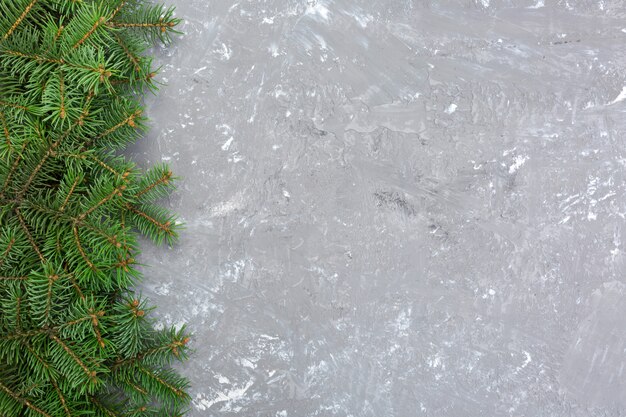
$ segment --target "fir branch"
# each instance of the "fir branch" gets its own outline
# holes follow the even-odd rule
[[[10,169],[3,185],[0,191],[0,198],[3,198],[8,187],[11,182],[13,176],[22,160],[26,148],[29,143],[28,141],[24,141],[21,150],[16,159],[12,165]]]
[[[97,29],[107,21],[106,17],[103,16],[98,19],[85,35],[77,42],[71,47],[75,49],[85,42]]]
[[[27,111],[30,109],[26,106],[20,105],[16,103],[9,102],[2,100],[0,100],[0,106],[2,106],[14,108],[26,111]]]
[[[59,26],[54,37],[50,43],[48,47],[43,53],[43,55],[47,55],[51,50],[52,48],[57,42],[63,32],[65,28],[63,25],[59,25]]]
[[[108,129],[99,135],[95,139],[96,141],[114,132],[122,127],[127,125],[133,128],[137,126],[135,122],[136,118],[140,117],[142,113],[142,110],[137,110],[131,114],[122,121]]]
[[[15,30],[22,22],[37,2],[39,0],[32,0],[31,2],[15,22],[10,28],[8,32],[3,36],[3,39],[7,39]]]
[[[19,209],[16,207],[15,212],[18,218],[20,224],[28,239],[28,240],[40,259],[42,263],[46,264],[46,260],[42,253],[29,230]]]
[[[28,400],[19,396],[19,395],[11,390],[0,381],[0,390],[4,391],[7,394],[16,401],[22,404],[35,412],[40,415],[44,417],[53,417],[47,413],[43,410],[34,405]]]
[[[142,70],[139,62],[141,58],[139,58],[132,53],[131,52],[128,47],[122,39],[118,34],[114,32],[113,35],[116,41],[120,46],[130,61],[131,61],[136,73],[141,73]]]
[[[43,64],[45,63],[54,64],[66,67],[69,69],[79,69],[88,71],[97,74],[98,80],[102,83],[109,79],[113,74],[113,72],[101,64],[96,66],[82,65],[72,62],[62,58],[52,58],[37,54],[27,53],[9,49],[2,49],[0,52],[9,55],[33,61],[37,64]],[[0,101],[0,105],[3,105],[29,111],[30,109],[25,106],[22,106],[7,102]]]
[[[79,296],[81,300],[85,300],[85,296],[81,288],[78,284],[73,274],[68,274],[68,278],[69,280],[76,292]]]
[[[97,271],[96,267],[89,258],[86,253],[81,243],[80,238],[78,233],[78,229],[75,225],[73,228],[73,233],[77,247],[82,257],[92,271]]]
[[[112,166],[104,161],[100,158],[92,153],[88,153],[84,152],[80,153],[64,153],[58,153],[57,155],[62,158],[70,158],[78,160],[91,160],[95,162],[100,166],[106,170],[113,174],[118,178],[125,179],[129,174],[128,170],[122,173],[117,170]]]
[[[55,379],[50,379],[50,382],[54,388],[57,395],[62,404],[66,417],[72,417],[69,409],[67,405],[67,401],[64,396],[62,392],[59,388],[57,384],[54,380]]]
[[[1,268],[8,256],[11,251],[16,240],[13,236],[8,243],[6,249],[4,250],[0,259],[0,266]]]
[[[147,395],[148,393],[148,391],[140,386],[136,384],[131,381],[128,381],[128,384],[137,392],[142,395]]]
[[[101,332],[99,328],[99,317],[101,317],[104,315],[104,311],[102,311],[94,312],[90,310],[90,313],[91,321],[96,337],[101,348],[104,348],[105,346],[104,340],[103,340]]]
[[[121,0],[119,4],[116,8],[111,15],[109,19],[110,20],[114,19],[116,16],[122,9],[126,4],[127,3],[126,0]]]
[[[168,28],[170,29],[176,26],[177,22],[165,21],[161,20],[161,21],[154,23],[144,23],[122,22],[108,22],[107,26],[114,28],[143,28],[141,29],[150,28],[155,28],[159,29],[163,34]]]
[[[17,196],[18,201],[22,200],[24,195],[41,169],[44,165],[49,157],[55,155],[57,149],[70,134],[75,127],[79,125],[87,114],[94,95],[90,92],[87,99],[81,115],[77,121],[73,124],[55,141],[50,145],[38,164],[29,176],[22,189]]]
[[[52,371],[51,365],[46,362],[32,347],[29,342],[25,342],[27,343],[23,343],[23,344],[26,348],[37,361],[43,366],[45,370],[49,373]]]
[[[10,135],[6,121],[5,113],[0,111],[0,121],[2,125],[2,129],[5,137],[5,141],[8,148],[10,153],[13,149]]]
[[[63,212],[76,188],[81,180],[81,178],[77,177],[72,184],[68,193],[63,202],[59,208],[59,212]]]
[[[17,297],[16,300],[16,328],[19,330],[21,326],[21,297]]]
[[[107,407],[100,401],[95,397],[91,396],[93,397],[90,397],[90,401],[101,411],[106,415],[110,417],[126,417],[122,414],[116,413],[116,412]]]
[[[113,198],[117,196],[122,196],[122,192],[126,189],[126,185],[121,185],[113,190],[111,193],[104,197],[94,205],[84,212],[77,217],[77,220],[80,221],[84,220],[88,216],[100,207],[109,201]]]
[[[55,282],[59,279],[58,275],[55,274],[53,275],[48,276],[48,284],[47,291],[46,304],[44,316],[44,320],[47,322],[48,321],[53,300],[52,298],[53,292],[53,286]]]
[[[173,231],[171,221],[169,220],[163,223],[156,219],[155,217],[151,216],[145,212],[132,205],[127,203],[125,207],[133,213],[146,220],[151,224],[155,226],[161,232],[162,232],[168,236],[173,237],[175,232]]]
[[[128,159],[113,153],[139,136],[145,124],[140,100],[146,89],[156,90],[150,56],[143,56],[152,40],[168,41],[179,20],[174,18],[172,9],[148,5],[145,0],[110,0],[96,1],[66,0],[0,0],[0,232],[0,414],[35,417],[69,417],[77,413],[104,417],[125,417],[172,414],[188,403],[187,382],[168,367],[171,361],[184,358],[188,339],[179,333],[155,332],[145,317],[151,306],[128,295],[139,272],[134,268],[137,233],[145,234],[157,242],[172,242],[178,225],[168,210],[150,203],[171,190],[172,172],[163,165],[142,174]]]
[[[72,359],[84,372],[88,378],[92,383],[96,381],[97,373],[95,370],[90,370],[80,358],[76,354],[70,347],[55,335],[51,333],[49,336],[50,338],[63,348],[63,349]]]
[[[172,171],[168,170],[162,174],[158,179],[147,186],[138,192],[135,196],[138,198],[156,188],[161,185],[168,185],[173,177]]]
[[[61,69],[59,72],[59,82],[60,104],[60,118],[63,119],[65,118],[67,113],[65,107],[65,88],[64,83],[63,72]]]
[[[0,336],[0,340],[8,341],[15,340],[27,340],[33,338],[34,336],[38,336],[44,334],[48,334],[52,332],[52,330],[48,328],[44,328],[40,329],[32,330],[24,332],[17,331],[19,332],[8,333]]]
[[[9,49],[5,49],[0,52],[5,54],[21,58],[23,58],[35,61],[37,64],[48,63],[56,64],[61,65],[67,65],[66,60],[59,58],[50,58],[43,55],[22,52],[14,50]],[[90,69],[92,68],[86,67],[79,67],[85,69]]]
[[[138,365],[137,368],[139,371],[148,377],[167,389],[173,393],[176,397],[183,398],[187,395],[182,389],[178,388],[163,378],[157,373],[150,369],[142,365]]]
[[[66,137],[68,136],[75,124],[74,124],[58,139],[49,146],[37,165],[33,170],[28,178],[25,182],[23,187],[17,196],[17,201],[21,200],[28,190],[30,186],[39,172],[45,164],[48,159],[55,154],[56,150],[61,144]]]

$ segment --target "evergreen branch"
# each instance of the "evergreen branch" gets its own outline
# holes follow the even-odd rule
[[[20,327],[21,317],[21,297],[17,297],[16,300],[16,328],[19,330],[21,326]]]
[[[72,417],[69,409],[67,405],[67,401],[66,400],[54,379],[50,379],[50,381],[54,388],[60,401],[61,401],[66,417]]]
[[[92,271],[97,271],[96,267],[91,261],[88,257],[81,244],[78,232],[78,229],[75,225],[73,228],[73,232],[75,239],[76,244],[79,251],[82,257]]]
[[[99,165],[106,170],[110,172],[119,178],[125,179],[129,175],[128,171],[123,173],[123,174],[119,172],[114,168],[110,165],[105,162],[101,159],[91,153],[59,153],[58,156],[66,158],[71,158],[81,160],[85,160],[89,159],[95,162]]]
[[[0,106],[10,107],[22,110],[28,111],[29,109],[28,107],[14,103],[9,102],[2,100],[0,100]]]
[[[131,251],[131,247],[125,244],[118,241],[117,235],[111,235],[107,233],[103,230],[92,225],[88,223],[83,222],[79,222],[76,224],[81,224],[81,226],[86,228],[95,232],[99,235],[107,240],[113,247],[118,248],[123,248],[127,251]]]
[[[17,156],[16,160],[14,162],[11,167],[0,192],[0,198],[4,196],[4,193],[8,187],[8,186],[11,181],[12,177],[17,169],[17,168],[23,157],[24,152],[29,142],[25,141],[22,146],[21,151]]]
[[[68,193],[59,209],[60,212],[63,212],[69,201],[77,186],[81,179],[80,177],[77,177],[73,183]]]
[[[121,211],[120,218],[120,223],[122,230],[125,230],[126,228],[125,217],[125,212],[123,211]],[[124,248],[125,248],[129,247],[127,246],[126,233],[122,234],[122,244]],[[127,251],[127,255],[130,251],[127,248],[126,253]]]
[[[23,343],[23,344],[26,348],[37,360],[47,371],[51,371],[51,365],[49,364],[36,352],[35,351],[30,344],[31,343],[25,342],[27,343]]]
[[[63,72],[61,69],[59,72],[59,82],[60,104],[60,118],[63,119],[66,117],[65,100],[65,88],[64,83]]]
[[[94,311],[90,311],[90,315],[92,323],[93,328],[96,335],[96,337],[101,348],[105,348],[105,344],[102,338],[102,335],[99,328],[99,322],[98,317],[102,317],[104,315],[104,311],[99,311],[95,313],[92,312]]]
[[[22,146],[21,151],[17,156],[16,160],[14,162],[11,167],[0,192],[0,198],[4,197],[4,194],[8,187],[15,172],[23,157],[24,152],[29,142],[25,141]]]
[[[54,37],[48,48],[44,51],[43,55],[47,55],[55,44],[56,44],[61,35],[62,34],[65,27],[62,25],[61,24],[58,28]]]
[[[128,383],[134,390],[143,395],[147,395],[148,394],[147,390],[144,389],[140,386],[136,384],[131,381],[128,381]]]
[[[9,49],[4,49],[6,50],[2,50],[2,53],[9,55],[32,60],[36,61],[38,63],[51,63],[61,65],[67,65],[66,61],[61,58],[51,58],[36,54],[31,54],[13,50]],[[80,68],[88,69],[84,67]]]
[[[161,354],[169,355],[170,351],[176,358],[180,359],[180,350],[185,348],[189,341],[190,340],[188,336],[181,337],[183,336],[174,335],[171,340],[168,340],[162,344],[149,348],[131,357],[123,359],[119,359],[113,364],[112,369],[115,370],[123,366],[133,365],[139,363],[150,360],[150,358],[161,357]]]
[[[15,207],[15,212],[18,218],[19,222],[29,241],[31,245],[39,257],[42,263],[46,263],[46,259],[44,258],[42,253],[29,230],[19,209]]]
[[[128,264],[129,265],[134,264],[135,260],[131,257],[127,257],[126,259],[120,260],[121,261],[117,263],[116,262],[115,267],[123,269],[125,272],[129,272]]]
[[[161,21],[156,23],[144,23],[122,22],[108,22],[107,26],[114,28],[157,28],[163,33],[169,28],[175,27],[177,23],[170,21],[166,22],[161,19]]]
[[[52,304],[53,286],[55,282],[59,279],[59,276],[55,274],[48,276],[48,285],[47,290],[46,305],[45,309],[44,318],[46,322],[48,321]]]
[[[141,72],[141,68],[139,64],[139,58],[132,54],[128,47],[117,33],[112,33],[115,38],[117,42],[122,48],[124,52],[128,58],[132,63],[136,72],[139,73]]]
[[[87,315],[63,324],[60,328],[66,329],[80,324],[86,322],[90,322],[94,332],[98,344],[101,348],[105,348],[105,344],[100,327],[100,318],[104,316],[105,312],[102,310],[96,311],[90,308],[86,313]]]
[[[68,327],[77,325],[88,321],[92,319],[91,316],[86,316],[68,322],[63,325],[63,327],[67,326]]]
[[[116,8],[111,15],[109,19],[110,20],[114,19],[115,17],[122,9],[126,4],[126,0],[122,0],[118,6]]]
[[[78,126],[83,126],[84,122],[84,120],[87,116],[89,113],[90,108],[95,95],[94,91],[92,88],[88,93],[86,97],[85,104],[77,122]]]
[[[33,390],[42,386],[44,384],[38,383],[33,383],[28,386],[23,387],[23,388],[15,393],[20,397],[27,393]]]
[[[98,27],[102,25],[107,21],[107,17],[101,16],[91,28],[79,41],[74,44],[72,48],[75,49],[85,42],[98,28]]]
[[[0,259],[0,267],[2,267],[2,266],[7,258],[8,258],[8,255],[12,249],[14,244],[16,240],[13,236],[8,243],[6,249],[3,251],[2,256]]]
[[[12,151],[12,143],[7,125],[5,116],[4,112],[0,112],[0,122],[2,123],[2,127],[5,138],[5,141],[10,152]]]
[[[169,236],[173,236],[174,233],[171,227],[171,221],[167,221],[164,223],[159,222],[158,220],[128,203],[125,206],[126,208],[135,214],[145,219],[155,226],[161,231]]]
[[[92,211],[91,209],[84,213],[85,216],[74,217],[63,213],[63,210],[59,209],[58,211],[50,208],[33,203],[31,207],[43,213],[53,216],[55,216],[60,219],[75,226],[88,229],[96,233],[105,239],[115,248],[123,248],[129,252],[132,248],[126,244],[126,240],[124,237],[124,243],[120,243],[116,234],[111,234],[102,229],[91,224],[85,221],[85,217]],[[60,244],[57,239],[57,246]],[[61,250],[57,247],[57,251]],[[95,210],[98,207],[94,207]],[[121,229],[124,229],[123,225]]]
[[[16,401],[24,405],[35,412],[42,416],[47,417],[52,417],[52,416],[34,405],[29,401],[21,397],[16,393],[12,391],[0,381],[0,389],[6,393],[12,398]]]
[[[83,293],[83,292],[78,284],[75,279],[73,274],[69,274],[68,277],[69,280],[75,290],[81,299],[82,300],[86,299]]]
[[[72,125],[61,137],[50,145],[44,155],[27,180],[24,185],[21,191],[18,193],[17,200],[21,200],[35,178],[46,162],[48,158],[54,155],[56,150],[60,145],[64,139],[68,136],[75,125]]]
[[[87,98],[86,103],[79,119],[72,125],[49,147],[44,155],[25,183],[22,189],[17,196],[17,200],[21,200],[35,178],[49,157],[55,154],[56,150],[69,135],[76,126],[81,124],[83,119],[87,114],[94,94],[90,92]]]
[[[103,160],[92,154],[91,153],[88,157],[88,158],[94,161],[99,165],[108,171],[119,177],[121,177],[125,174],[121,174],[112,167],[104,162]]]
[[[41,328],[43,329],[32,330],[25,332],[17,332],[5,334],[0,336],[0,340],[10,341],[11,340],[22,340],[31,338],[38,335],[47,334],[51,332],[52,330],[48,328]]]
[[[137,368],[140,372],[152,379],[169,390],[173,393],[178,397],[183,398],[187,395],[183,390],[176,387],[171,384],[167,381],[162,378],[156,373],[145,367],[141,365],[138,365]]]
[[[91,371],[69,346],[66,344],[54,334],[50,334],[50,338],[63,348],[63,349],[73,360],[85,373],[91,382],[96,382],[96,375],[97,375],[96,371]]]
[[[7,33],[3,36],[3,39],[7,39],[15,30],[21,23],[31,10],[34,7],[35,3],[39,0],[32,0],[31,2],[11,27]]]
[[[126,185],[121,185],[113,190],[112,192],[103,198],[94,205],[84,212],[77,217],[77,220],[80,221],[84,220],[88,216],[100,207],[116,196],[122,196],[122,192],[126,189]]]
[[[95,397],[91,396],[93,397],[90,397],[90,401],[101,411],[105,414],[110,417],[126,417],[122,414],[119,414],[107,407]]]
[[[78,324],[80,324],[93,319],[91,315],[87,315],[89,316],[82,317],[78,319],[70,321],[69,321],[62,326],[65,327],[75,326]]]
[[[155,188],[162,184],[167,185],[168,185],[171,180],[173,173],[169,170],[167,170],[159,179],[138,192],[135,196],[138,198],[154,189]]]
[[[125,119],[96,137],[95,140],[98,140],[114,132],[123,126],[127,125],[133,128],[136,127],[135,119],[140,116],[141,116],[142,112],[141,110],[137,110],[134,112]]]
[[[141,135],[145,124],[140,101],[146,89],[155,90],[151,57],[143,55],[153,41],[167,42],[179,20],[173,17],[173,9],[149,5],[148,0],[0,0],[0,227],[0,415],[28,417],[71,417],[77,413],[99,417],[128,417],[172,415],[188,400],[187,382],[168,367],[174,358],[184,359],[186,339],[182,333],[154,332],[145,316],[150,307],[131,296],[130,286],[140,274],[133,266],[137,232],[157,241],[172,241],[178,226],[169,210],[151,203],[171,189],[172,172],[162,165],[141,175],[131,162],[114,152]],[[111,378],[101,379],[112,371]]]
[[[126,85],[136,81],[140,81],[144,82],[148,84],[149,88],[153,89],[152,79],[158,74],[155,72],[150,72],[143,77],[138,79],[124,78],[111,80],[111,85]]]
[[[67,68],[81,69],[96,73],[100,76],[100,83],[112,76],[112,72],[101,65],[94,67],[72,63],[62,58],[50,58],[42,55],[26,53],[8,49],[0,51],[5,54],[35,61],[39,64],[44,63],[48,63],[66,66]],[[29,110],[27,107],[15,105],[11,103],[5,103],[0,100],[0,105],[4,105],[17,108],[24,110]]]
[[[56,149],[60,144],[62,139],[58,139],[60,140],[56,141],[49,147],[40,161],[26,181],[21,191],[18,193],[17,198],[18,201],[22,200],[23,197],[39,172],[42,168],[46,162],[49,157],[53,155]]]
[[[28,276],[0,276],[0,281],[24,281],[28,279]]]

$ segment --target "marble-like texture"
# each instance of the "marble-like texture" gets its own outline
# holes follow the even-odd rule
[[[193,381],[191,416],[305,417],[466,416],[590,417],[626,415],[626,280],[625,276],[626,158],[626,4],[625,0],[170,0],[183,20],[184,36],[157,52],[164,88],[147,102],[152,130],[130,153],[145,165],[166,160],[181,178],[178,191],[164,203],[180,214],[187,225],[179,244],[169,250],[144,245],[145,279],[141,290],[155,302],[160,323],[189,326],[194,333],[192,358],[180,368]]]

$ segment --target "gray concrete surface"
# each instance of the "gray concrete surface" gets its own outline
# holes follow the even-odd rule
[[[157,305],[160,324],[187,325],[194,331],[194,356],[180,369],[193,381],[191,416],[307,417],[312,416],[380,417],[389,416],[626,416],[625,170],[626,166],[626,3],[622,0],[307,0],[169,0],[185,23],[174,46],[157,51],[164,85],[158,97],[148,99],[152,130],[130,153],[146,164],[167,160],[181,178],[179,191],[166,203],[188,224],[179,245],[171,249],[145,248],[146,277],[142,289]]]

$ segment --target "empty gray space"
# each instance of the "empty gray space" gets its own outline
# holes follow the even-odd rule
[[[194,332],[192,357],[179,368],[192,381],[192,416],[344,417],[467,416],[626,416],[626,281],[625,277],[626,61],[626,3],[622,0],[447,0],[168,0],[183,20],[183,36],[156,54],[164,84],[157,97],[148,97],[149,134],[128,152],[145,166],[166,160],[180,178],[178,189],[164,204],[180,214],[187,227],[174,248],[156,248],[144,243],[145,279],[140,289],[156,304],[159,325],[187,325]]]

